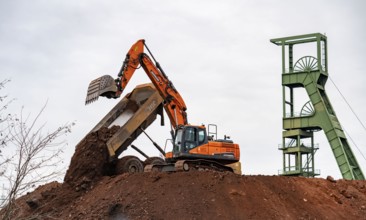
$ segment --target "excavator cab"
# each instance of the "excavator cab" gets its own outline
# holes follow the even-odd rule
[[[207,132],[205,126],[195,126],[191,125],[181,126],[176,129],[175,136],[173,143],[173,148],[172,152],[167,152],[165,156],[167,162],[172,162],[180,160],[187,160],[202,159],[213,160],[219,162],[223,164],[228,164],[238,162],[240,156],[239,145],[234,143],[226,134],[224,139],[217,139],[217,129],[216,125],[212,125],[210,124]],[[214,131],[210,130],[210,126],[214,127]]]
[[[204,126],[182,126],[176,130],[176,135],[175,135],[173,151],[173,155],[178,155],[182,154],[189,153],[189,151],[208,142],[206,130]]]
[[[168,167],[173,165],[174,169],[163,168],[169,171],[178,171],[182,170],[186,171],[192,168],[197,169],[210,169],[233,172],[241,175],[241,165],[239,161],[240,154],[239,145],[234,143],[225,136],[225,139],[217,139],[217,132],[216,125],[213,125],[214,131],[210,130],[210,124],[207,132],[205,126],[197,126],[187,125],[185,126],[181,126],[176,129],[172,152],[167,152],[165,155],[165,160],[168,164]]]

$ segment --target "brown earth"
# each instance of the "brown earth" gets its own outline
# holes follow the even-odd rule
[[[124,174],[111,176],[111,167],[106,162],[107,155],[105,143],[117,128],[102,129],[97,132],[89,134],[77,147],[63,183],[52,182],[39,187],[34,191],[18,199],[18,218],[34,217],[34,219],[366,219],[366,181],[351,181],[341,180],[335,181],[330,179],[272,176],[242,176],[227,172],[201,171],[170,173],[150,173]]]
[[[75,152],[72,158],[68,169],[64,178],[64,182],[74,187],[87,188],[91,184],[96,182],[103,176],[109,175],[113,173],[113,167],[108,162],[108,152],[106,142],[119,130],[120,126],[114,126],[110,129],[103,127],[98,131],[88,134],[76,147]]]

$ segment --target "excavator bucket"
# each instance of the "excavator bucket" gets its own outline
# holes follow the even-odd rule
[[[90,82],[88,89],[85,103],[86,105],[97,100],[99,96],[103,96],[109,98],[116,98],[115,93],[116,95],[117,89],[116,83],[113,77],[109,75],[105,75],[103,76],[98,78]]]

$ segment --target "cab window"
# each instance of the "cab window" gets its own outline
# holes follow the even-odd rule
[[[182,137],[183,132],[182,130],[178,130],[175,138],[174,145],[174,151],[178,151],[179,152],[181,151],[181,147]]]
[[[185,134],[185,140],[188,141],[196,141],[196,132],[195,128],[187,128]]]
[[[190,128],[186,128],[185,133],[185,139],[184,150],[187,151],[188,151],[196,147],[197,145],[197,133],[195,128],[194,128],[188,127]]]
[[[198,131],[198,137],[199,145],[203,144],[205,141],[205,135],[206,137],[205,132],[205,130],[201,129]]]

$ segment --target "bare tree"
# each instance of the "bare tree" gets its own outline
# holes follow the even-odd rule
[[[13,100],[9,100],[7,95],[4,95],[0,94],[0,176],[2,175],[5,170],[5,166],[8,161],[9,163],[9,158],[6,158],[3,154],[3,150],[4,148],[7,144],[9,140],[9,135],[11,123],[9,122],[12,121],[12,115],[5,112],[9,105]],[[11,81],[7,79],[6,79],[0,82],[0,90],[4,88],[7,83]]]
[[[2,144],[2,152],[0,156],[0,182],[6,184],[2,187],[4,192],[2,200],[0,200],[0,207],[1,211],[0,217],[3,219],[12,219],[16,218],[17,210],[17,206],[15,202],[16,198],[38,185],[53,180],[61,175],[64,168],[59,164],[63,162],[61,156],[65,142],[57,140],[62,136],[71,132],[71,128],[75,123],[68,123],[59,127],[52,131],[44,132],[46,123],[39,125],[40,117],[44,111],[47,104],[47,102],[33,119],[29,115],[25,117],[24,116],[22,107],[19,117],[9,114],[2,120],[0,126],[2,127],[1,132],[5,136],[1,136]],[[0,112],[5,110],[3,108]]]

